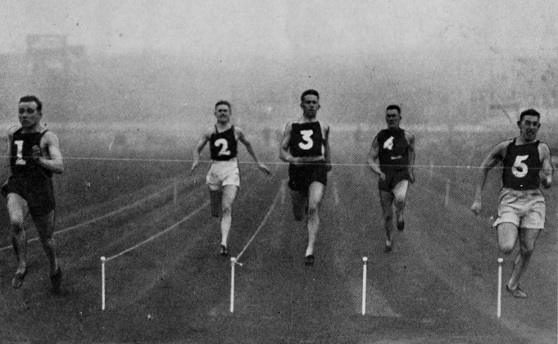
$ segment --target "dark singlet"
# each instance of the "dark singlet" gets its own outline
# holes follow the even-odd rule
[[[315,122],[292,123],[291,137],[289,144],[289,150],[292,156],[297,157],[312,157],[324,155],[323,146],[324,148],[324,137],[323,139],[320,123],[317,121]]]
[[[11,145],[10,160],[10,164],[13,176],[18,177],[32,177],[38,175],[42,175],[51,178],[52,176],[52,172],[41,167],[27,158],[31,157],[32,153],[32,147],[36,145],[40,147],[40,143],[43,136],[48,130],[42,132],[22,133],[22,127],[13,134]]]
[[[539,172],[542,166],[538,149],[539,141],[522,145],[515,145],[516,141],[515,139],[507,146],[503,164],[504,168],[502,177],[504,187],[516,190],[533,190],[539,188],[540,182]]]
[[[235,136],[234,126],[230,126],[232,127],[222,132],[218,132],[217,127],[215,127],[215,132],[211,134],[210,139],[210,151],[211,159],[215,161],[226,161],[237,157],[237,140]]]
[[[405,136],[405,130],[399,128],[395,129],[384,129],[379,132],[377,136],[377,140],[379,149],[379,161],[381,167],[385,167],[391,170],[396,170],[406,168],[409,164],[409,144]]]

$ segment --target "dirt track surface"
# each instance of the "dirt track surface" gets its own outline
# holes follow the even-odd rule
[[[383,252],[384,239],[375,179],[366,167],[351,165],[362,160],[355,156],[343,156],[330,174],[327,191],[321,210],[321,223],[314,267],[302,264],[307,235],[303,224],[292,219],[289,194],[284,185],[286,166],[275,165],[274,177],[266,177],[250,165],[243,165],[242,185],[233,209],[234,215],[230,243],[231,255],[238,255],[260,225],[261,229],[240,259],[242,266],[236,266],[235,312],[229,313],[231,266],[229,259],[218,256],[219,226],[206,207],[173,229],[148,243],[106,263],[107,310],[101,311],[101,256],[110,257],[168,228],[193,212],[209,199],[200,179],[182,178],[176,202],[172,190],[146,189],[119,201],[120,206],[137,202],[154,193],[160,193],[126,210],[57,236],[69,295],[56,298],[49,293],[46,260],[38,242],[29,245],[29,273],[21,290],[13,290],[9,285],[16,264],[9,249],[1,252],[0,338],[4,342],[75,342],[254,343],[556,343],[557,296],[556,253],[557,198],[555,188],[547,191],[547,230],[541,234],[530,266],[521,283],[529,298],[517,301],[503,291],[501,319],[496,318],[497,254],[495,234],[487,224],[488,210],[477,218],[468,211],[473,189],[455,182],[447,208],[444,201],[444,176],[419,168],[416,183],[410,187],[405,231],[395,233],[394,251],[388,254]],[[89,214],[62,219],[59,228],[68,227],[119,208],[113,204],[104,209],[90,209]],[[366,315],[361,315],[362,259],[368,257],[368,267]],[[506,256],[504,264],[504,282],[509,277],[512,260]],[[494,210],[493,197],[484,208]],[[160,187],[170,187],[171,180]]]

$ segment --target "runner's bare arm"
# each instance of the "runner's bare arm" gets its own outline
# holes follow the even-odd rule
[[[252,146],[252,145],[240,127],[235,127],[235,132],[236,132],[238,136],[237,136],[239,141],[244,144],[248,152],[256,163],[257,163],[259,169],[264,172],[264,173],[271,174],[271,172],[268,167],[264,164],[260,162]]]
[[[551,155],[549,146],[545,144],[539,144],[539,155],[542,162],[542,168],[540,172],[541,184],[546,188],[550,188],[552,183],[553,167],[551,161]]]
[[[193,160],[190,172],[193,172],[198,165],[199,164],[200,156],[201,152],[207,143],[209,141],[212,130],[212,128],[208,128],[202,135],[199,140],[194,149],[193,154]]]
[[[368,165],[369,165],[373,172],[375,172],[379,176],[381,180],[385,179],[385,175],[381,170],[379,162],[379,148],[378,144],[377,137],[375,137],[372,143],[370,151],[367,160]]]
[[[413,134],[406,132],[407,139],[409,146],[409,164],[408,169],[410,177],[410,178],[409,182],[414,183],[415,179],[414,174],[415,154],[415,138]]]
[[[493,147],[493,148],[485,158],[482,163],[479,169],[477,184],[475,189],[475,193],[473,205],[471,206],[471,210],[478,215],[482,208],[482,191],[485,185],[488,174],[489,171],[493,168],[499,163],[503,161],[504,156],[506,148],[510,141],[508,140],[500,143]]]
[[[63,160],[60,148],[59,139],[56,134],[48,130],[44,135],[40,143],[41,147],[40,148],[36,146],[32,147],[32,159],[40,166],[54,173],[60,174],[64,172],[64,167]]]
[[[324,157],[326,164],[327,170],[330,171],[332,166],[331,165],[331,151],[329,141],[330,128],[329,125],[324,125]]]
[[[281,160],[287,162],[291,163],[295,163],[295,158],[290,154],[289,149],[289,145],[291,137],[292,125],[292,123],[288,123],[284,131],[283,136],[280,147],[280,152],[279,156]]]

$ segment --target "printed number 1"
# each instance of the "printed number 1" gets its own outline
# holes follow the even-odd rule
[[[14,142],[17,147],[16,158],[16,165],[26,165],[26,161],[23,158],[23,140],[16,140]]]
[[[514,176],[518,178],[522,178],[526,176],[528,172],[528,166],[523,162],[530,156],[528,155],[520,155],[522,156],[517,156],[514,163],[512,167],[512,172]]]

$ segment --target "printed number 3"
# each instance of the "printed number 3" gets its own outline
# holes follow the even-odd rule
[[[23,140],[16,140],[14,142],[17,147],[16,158],[16,165],[26,165],[26,161],[23,158]]]
[[[219,151],[218,155],[225,155],[227,156],[231,154],[231,153],[228,149],[228,143],[226,139],[222,138],[217,140],[216,140],[214,144],[217,147],[221,147],[220,151]]]
[[[523,162],[530,156],[526,155],[520,155],[522,156],[517,156],[514,163],[512,167],[512,172],[514,176],[518,178],[522,178],[526,176],[528,172],[528,166]]]
[[[299,143],[299,147],[304,150],[308,150],[312,148],[313,146],[313,140],[311,139],[312,133],[313,135],[313,130],[301,130],[302,139],[306,142],[302,143]]]

